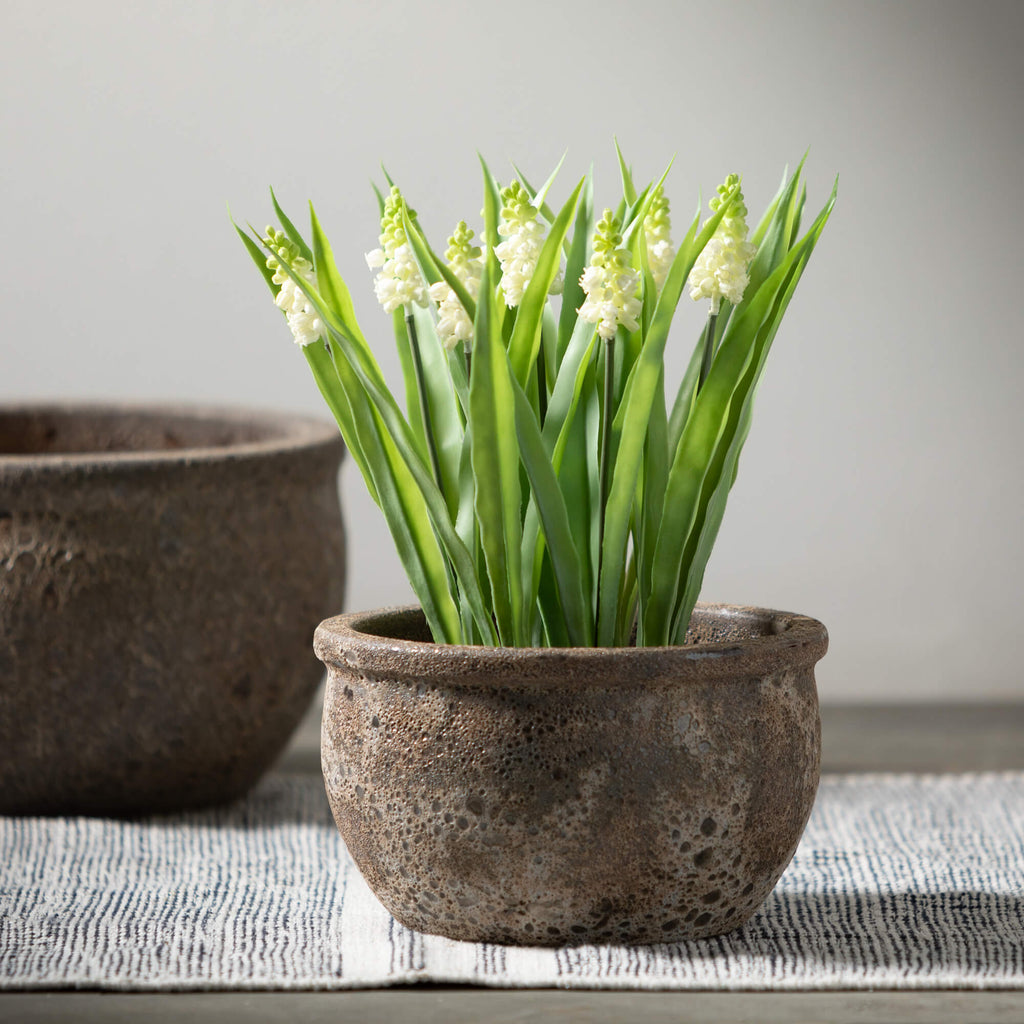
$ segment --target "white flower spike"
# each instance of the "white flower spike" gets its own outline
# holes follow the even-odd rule
[[[648,262],[656,287],[660,291],[667,277],[676,253],[671,237],[670,205],[660,185],[656,190],[650,207],[644,221],[644,230],[646,239]]]
[[[638,294],[642,275],[630,265],[631,253],[619,247],[622,241],[621,225],[610,209],[606,209],[595,231],[593,258],[579,280],[587,298],[577,311],[582,320],[596,324],[599,335],[606,340],[613,339],[620,324],[630,331],[638,331],[642,304]]]
[[[443,280],[430,285],[429,294],[438,307],[438,335],[447,350],[453,350],[461,341],[467,346],[471,343],[473,324],[452,288]],[[460,221],[449,239],[445,257],[449,267],[474,300],[478,297],[483,266],[480,247],[472,244],[474,232],[466,226],[465,221]]]
[[[723,297],[734,305],[740,303],[749,281],[747,270],[757,248],[747,241],[746,209],[741,191],[737,191],[735,198],[715,233],[697,259],[690,273],[689,281],[691,298],[695,300],[711,299],[711,315],[717,315]],[[711,210],[717,212],[725,198],[739,182],[738,175],[732,174],[717,188],[718,195],[710,201]]]
[[[414,304],[422,306],[427,305],[427,290],[404,231],[403,218],[405,202],[397,186],[393,186],[385,202],[381,223],[380,247],[365,255],[369,269],[379,269],[374,285],[375,293],[380,304],[388,314],[401,307],[407,308]]]
[[[325,326],[303,292],[284,268],[285,263],[294,274],[316,288],[316,276],[311,264],[300,255],[298,247],[283,233],[268,225],[264,242],[278,256],[266,259],[267,268],[273,270],[272,282],[280,287],[274,302],[285,313],[287,322],[296,344],[304,347],[318,341],[324,332]]]
[[[533,207],[528,193],[517,180],[501,191],[502,206],[498,232],[504,239],[494,250],[502,268],[501,287],[507,307],[511,308],[519,305],[536,267],[544,240],[544,228],[537,219],[537,210]]]

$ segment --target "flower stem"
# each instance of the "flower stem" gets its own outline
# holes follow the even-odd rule
[[[408,313],[405,319],[409,335],[412,354],[426,441],[434,477],[438,487],[443,492],[443,486],[439,458],[429,408],[419,343],[413,315]]]
[[[548,401],[546,375],[546,367],[544,350],[542,345],[539,351],[536,365],[537,369],[538,395],[539,425],[543,426],[547,411]]]
[[[703,387],[710,370],[714,354],[715,335],[718,312],[710,312],[708,318],[704,335],[703,353],[698,384],[698,389]]]
[[[605,358],[602,421],[602,433],[600,453],[598,559],[597,573],[598,591],[599,596],[603,557],[603,545],[605,528],[606,506],[610,482],[610,453],[612,430],[612,416],[614,365],[614,336],[605,340]],[[600,609],[600,596],[597,604]],[[599,630],[595,634],[601,636]]]

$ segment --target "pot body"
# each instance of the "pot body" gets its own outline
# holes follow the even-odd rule
[[[741,926],[762,903],[793,856],[814,802],[820,771],[820,723],[813,667],[828,647],[826,630],[812,618],[759,609],[699,605],[685,647],[639,649],[514,649],[433,645],[418,609],[398,609],[330,619],[317,629],[315,648],[329,670],[322,731],[322,758],[327,791],[339,830],[367,882],[393,916],[411,928],[464,940],[533,945],[670,942],[716,935]]]
[[[27,406],[0,409],[0,813],[144,813],[211,804],[240,796],[277,757],[316,691],[321,670],[309,652],[309,623],[340,608],[344,581],[344,544],[336,481],[343,445],[333,425],[280,415],[181,408]]]

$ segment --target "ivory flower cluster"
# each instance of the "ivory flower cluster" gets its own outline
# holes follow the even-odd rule
[[[629,251],[620,247],[622,240],[620,223],[610,209],[606,209],[595,231],[592,260],[581,276],[580,283],[587,297],[577,311],[580,318],[596,325],[599,335],[606,340],[613,338],[620,324],[630,331],[638,331],[642,304],[638,296],[641,274],[630,266],[631,256]]]
[[[380,247],[366,254],[367,265],[372,269],[379,269],[374,285],[375,295],[386,313],[391,313],[400,307],[407,308],[414,304],[422,306],[427,305],[427,289],[406,236],[403,221],[405,202],[397,186],[393,186],[385,202],[381,223]]]
[[[648,264],[658,290],[663,286],[676,253],[671,237],[670,203],[659,185],[654,194],[652,202],[644,221],[644,230],[647,248]]]
[[[746,222],[747,209],[743,200],[742,192],[738,191],[727,214],[693,266],[689,279],[691,299],[711,299],[711,314],[717,314],[723,297],[733,304],[739,304],[749,283],[748,268],[757,248],[747,241],[748,229]],[[717,211],[726,197],[739,183],[739,177],[732,173],[717,190],[718,194],[709,204],[712,211]]]
[[[318,340],[324,332],[324,325],[304,294],[282,264],[287,265],[293,272],[315,288],[316,278],[311,264],[300,255],[298,247],[288,239],[286,235],[269,225],[265,233],[265,243],[269,249],[276,253],[278,258],[271,257],[266,260],[267,268],[273,270],[272,282],[280,287],[274,302],[285,313],[287,322],[296,343],[304,347]]]
[[[498,231],[504,240],[496,246],[494,251],[500,262],[502,275],[501,286],[507,307],[511,308],[519,305],[537,265],[544,238],[544,230],[537,218],[537,212],[523,186],[517,180],[502,190],[500,195],[502,206]]]
[[[474,232],[461,220],[449,238],[445,258],[448,266],[474,300],[478,297],[483,266],[480,247],[473,244]],[[459,342],[468,343],[472,337],[473,324],[454,291],[445,281],[439,281],[430,286],[429,293],[438,308],[437,334],[447,350],[453,350]]]

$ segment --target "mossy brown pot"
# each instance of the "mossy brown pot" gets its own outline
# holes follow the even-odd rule
[[[683,647],[636,649],[521,649],[434,645],[418,609],[395,609],[330,618],[317,629],[314,649],[329,669],[322,730],[322,759],[328,797],[341,835],[370,887],[393,916],[411,928],[463,940],[532,945],[671,942],[718,935],[743,925],[767,897],[795,852],[814,800],[820,774],[820,721],[813,667],[828,648],[823,624],[803,616],[756,608],[699,604]]]
[[[316,691],[322,671],[309,649],[311,624],[341,608],[346,560],[336,477],[344,447],[333,424],[276,414],[176,407],[36,406],[0,407],[0,814],[131,814],[174,810],[226,801],[244,793],[279,754]]]

